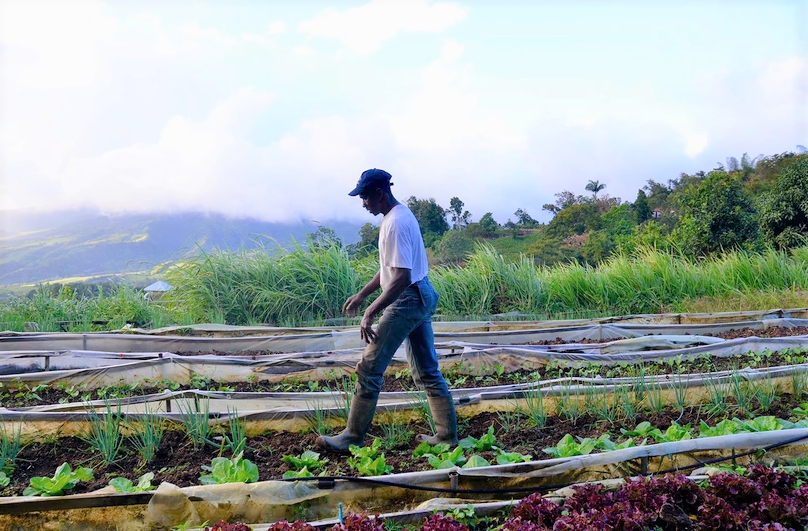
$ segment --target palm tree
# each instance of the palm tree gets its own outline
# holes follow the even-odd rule
[[[597,197],[597,193],[606,187],[606,184],[602,184],[597,180],[590,180],[586,186],[585,189],[592,192],[594,197]]]

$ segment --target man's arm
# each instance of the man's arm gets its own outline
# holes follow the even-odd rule
[[[342,312],[350,317],[355,317],[366,299],[380,288],[380,272],[377,272],[373,279],[366,284],[358,293],[349,297],[343,305]]]
[[[393,275],[390,285],[382,293],[366,310],[360,325],[360,337],[369,343],[376,340],[378,337],[377,333],[372,329],[372,325],[376,317],[388,306],[398,299],[411,284],[411,270],[403,268],[394,268]]]

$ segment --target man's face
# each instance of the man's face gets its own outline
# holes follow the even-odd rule
[[[360,196],[363,202],[363,207],[375,216],[381,213],[381,207],[382,191],[379,189],[374,189],[361,193]]]

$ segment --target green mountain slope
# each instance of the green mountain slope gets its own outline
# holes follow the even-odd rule
[[[305,239],[307,233],[314,232],[318,227],[310,222],[289,223],[271,223],[250,219],[235,219],[216,214],[194,213],[108,216],[85,211],[75,211],[43,215],[28,212],[0,211],[0,285],[35,282],[70,277],[149,270],[158,265],[175,261],[201,250],[255,248],[257,239],[272,247],[275,241],[287,248]],[[357,241],[360,222],[322,222],[334,230],[346,245]]]

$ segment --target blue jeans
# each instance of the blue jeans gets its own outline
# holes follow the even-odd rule
[[[384,373],[397,349],[404,341],[408,361],[415,384],[430,397],[442,397],[450,395],[446,382],[439,369],[435,348],[431,319],[437,307],[438,295],[427,278],[410,285],[400,297],[384,310],[377,327],[378,339],[366,346],[362,359],[356,367],[357,380],[355,394],[363,398],[376,398],[380,393]]]

